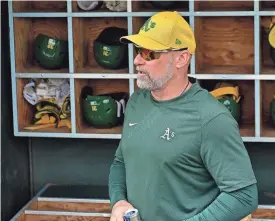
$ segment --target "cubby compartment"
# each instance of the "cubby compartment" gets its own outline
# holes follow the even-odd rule
[[[196,56],[196,73],[201,74],[254,74],[254,17],[228,17],[195,17],[195,35],[197,43]]]
[[[67,18],[14,18],[14,42],[15,46],[14,50],[15,56],[15,66],[15,71],[18,73],[69,73],[68,64],[68,41]]]
[[[261,80],[260,85],[261,91],[260,95],[261,115],[261,136],[264,137],[275,137],[275,117],[274,120],[274,124],[272,118],[272,112],[270,111],[274,110],[274,116],[275,114],[275,80]],[[272,101],[274,104],[272,108],[271,107]]]
[[[194,1],[195,9],[195,11],[253,11],[254,9],[254,4],[252,0],[250,1]]]
[[[129,73],[128,54],[128,45],[119,42],[119,37],[115,38],[113,31],[108,38],[106,37],[100,42],[104,42],[108,47],[102,47],[102,49],[98,51],[94,50],[94,42],[100,35],[103,31],[110,30],[109,28],[123,30],[116,35],[120,37],[122,32],[128,34],[127,25],[127,18],[115,17],[109,17],[103,18],[94,17],[90,18],[73,18],[73,34],[74,42],[73,40],[74,48],[74,68],[76,73]],[[118,62],[114,64],[112,60],[110,64],[110,61],[108,57],[110,55],[112,56],[113,49],[107,45],[116,44],[116,47],[120,46],[120,53],[114,52],[116,55],[114,60]],[[104,66],[96,58],[95,54],[97,54],[100,60],[100,56],[104,56]],[[111,43],[108,41],[112,41]]]
[[[123,110],[126,106],[129,98],[129,79],[75,79],[75,92],[76,124],[76,133],[103,134],[121,134],[124,118]],[[92,98],[88,98],[88,103],[85,105],[84,101],[87,97],[87,95],[94,96],[106,95],[105,99],[98,100],[94,97]],[[106,117],[107,126],[102,124],[97,120],[102,117]],[[119,116],[114,114],[115,109],[117,114],[121,115],[121,118],[114,118],[114,116]],[[84,110],[90,115],[90,117],[86,117]],[[113,96],[117,93],[121,93],[117,97]],[[95,122],[93,117],[98,118]],[[112,119],[108,118],[108,116],[112,116]],[[106,114],[101,112],[103,109]],[[97,105],[106,105],[101,107]],[[107,107],[108,103],[111,105]],[[94,122],[97,124],[96,126]]]
[[[229,80],[225,81],[217,80],[201,80],[199,81],[201,86],[202,87],[206,89],[210,92],[217,88],[230,86],[228,87],[234,87],[238,86],[239,90],[239,94],[241,97],[238,104],[240,109],[239,114],[239,118],[238,122],[240,130],[240,133],[242,137],[251,137],[255,136],[255,98],[254,94],[255,92],[254,85],[255,85],[253,80]]]
[[[38,12],[67,12],[67,1],[64,0],[60,1],[23,1],[13,0],[12,5],[13,3],[13,12],[17,13]]]
[[[40,132],[57,133],[71,133],[71,118],[70,95],[70,88],[69,79],[32,79],[18,78],[16,81],[17,90],[16,98],[17,102],[18,128],[18,132],[29,132],[36,133]]]
[[[152,1],[132,1],[132,11],[135,12],[155,12],[167,10],[178,11],[188,11],[189,9],[189,2],[188,0],[178,1],[158,1],[154,0]]]
[[[260,66],[260,74],[271,74],[275,75],[275,48],[273,49],[274,51],[272,52],[271,53],[272,48],[269,42],[268,38],[268,34],[270,30],[270,27],[272,24],[273,21],[275,23],[275,15],[273,20],[271,16],[261,16],[260,19]],[[273,57],[274,57],[272,60],[272,53],[274,54]]]
[[[260,3],[260,10],[263,11],[275,11],[275,1],[273,0],[262,0],[264,1],[259,1]]]
[[[87,13],[100,12],[123,12],[127,11],[127,0],[113,1],[105,1],[101,0],[97,1],[91,1],[79,0],[75,0],[77,1],[72,1],[72,11],[75,12]]]

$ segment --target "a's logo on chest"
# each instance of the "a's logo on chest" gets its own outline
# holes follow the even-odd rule
[[[166,140],[171,140],[175,135],[175,133],[169,128],[167,128],[162,136],[159,136],[162,138]]]

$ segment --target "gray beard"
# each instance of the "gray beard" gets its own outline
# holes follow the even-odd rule
[[[144,76],[138,76],[137,79],[137,85],[139,88],[151,90],[152,91],[160,89],[173,77],[172,66],[172,59],[173,58],[169,57],[169,62],[168,62],[165,75],[162,77],[157,79],[153,79],[151,73],[144,69],[138,69],[141,71],[146,75]]]

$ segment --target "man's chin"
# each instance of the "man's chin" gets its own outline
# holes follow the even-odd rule
[[[137,86],[142,89],[150,89],[150,86],[145,82],[141,80],[137,79]]]

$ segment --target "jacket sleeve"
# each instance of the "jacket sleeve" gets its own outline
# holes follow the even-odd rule
[[[186,220],[188,221],[238,221],[250,214],[258,207],[258,194],[256,180],[249,156],[241,138],[237,122],[232,117],[229,113],[223,113],[216,116],[202,126],[201,157],[205,166],[215,181],[221,193],[202,211],[196,215]]]
[[[122,151],[121,149],[122,143],[121,141],[119,145],[115,154],[115,157],[112,164],[110,168],[109,179],[109,196],[110,200],[111,208],[115,205],[114,204],[120,200],[126,200],[126,183],[125,172],[125,168]]]
[[[125,128],[124,124],[123,126],[122,135],[122,139],[121,139],[118,147],[115,154],[114,159],[111,165],[109,175],[109,180],[108,184],[109,188],[109,196],[110,200],[111,208],[113,208],[114,204],[120,200],[127,200],[126,178],[125,167],[125,166],[123,154],[123,136]],[[124,122],[126,121],[129,109],[129,107],[135,94],[135,92],[130,98],[127,104],[124,118]]]
[[[207,207],[203,211],[196,215],[184,221],[239,221],[243,218],[250,214],[257,209],[258,203],[258,193],[256,183],[251,185],[243,188],[229,193],[223,192]]]

